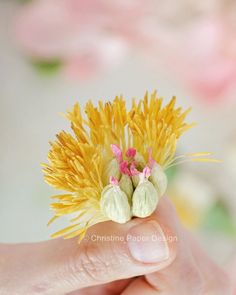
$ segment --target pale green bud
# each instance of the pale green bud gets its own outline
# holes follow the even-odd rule
[[[129,203],[131,204],[132,197],[134,189],[133,188],[133,184],[131,179],[128,175],[122,174],[121,178],[119,182],[119,186],[122,191],[125,192],[128,198]]]
[[[115,158],[108,162],[108,163],[105,168],[102,175],[102,179],[104,184],[105,185],[109,184],[110,176],[112,176],[119,180],[121,175],[120,171],[119,164]]]
[[[150,174],[149,180],[151,181],[155,188],[158,192],[161,198],[162,195],[163,196],[166,191],[167,187],[168,181],[167,177],[160,165],[156,164],[155,164],[152,169],[151,172],[151,176]]]
[[[104,215],[111,220],[114,221],[118,223],[125,223],[131,219],[131,212],[129,203],[126,194],[120,189],[118,185],[114,185],[110,184],[103,189],[100,202],[101,209]]]
[[[137,169],[140,171],[142,171],[146,164],[144,159],[142,155],[141,154],[137,152],[134,158],[135,161],[137,165]]]
[[[132,182],[134,187],[136,188],[138,185],[140,180],[139,175],[133,175],[132,178]]]
[[[142,171],[144,169],[145,165],[145,161],[143,157],[140,153],[136,153],[136,154],[134,159],[136,164],[136,168],[138,171]],[[138,174],[137,175],[133,175],[132,178],[131,176],[133,185],[135,188],[138,186],[140,179]]]
[[[147,180],[143,180],[145,181],[139,183],[134,192],[132,200],[132,211],[133,215],[139,217],[143,218],[151,215],[155,210],[157,206],[159,198],[158,197],[158,193],[151,182]]]

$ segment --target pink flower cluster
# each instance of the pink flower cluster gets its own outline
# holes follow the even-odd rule
[[[137,33],[137,27],[139,22],[143,20],[146,4],[142,1],[127,1],[123,0],[119,1],[95,0],[40,0],[33,1],[23,7],[16,20],[16,36],[19,43],[25,52],[33,59],[43,61],[52,61],[59,60],[63,63],[65,72],[71,77],[88,78],[97,72],[120,63],[126,54],[129,48],[129,44]]]
[[[177,79],[198,96],[211,101],[224,97],[229,90],[236,86],[236,15],[232,15],[236,7],[225,7],[224,1],[218,1],[222,4],[217,9],[210,0],[201,3],[194,1],[179,0],[174,3],[170,1],[138,0],[122,0],[118,1],[100,0],[34,0],[23,6],[16,20],[16,35],[18,42],[24,51],[33,59],[43,61],[52,61],[58,60],[62,62],[64,72],[71,77],[87,79],[97,73],[119,64],[132,51],[137,49],[147,55],[156,66],[161,61],[165,68]],[[204,8],[199,6],[204,4]]]

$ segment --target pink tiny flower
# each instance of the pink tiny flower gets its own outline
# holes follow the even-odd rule
[[[143,172],[142,172],[145,178],[148,179],[150,177],[151,173],[151,171],[149,167],[147,165],[143,170]]]
[[[131,174],[128,165],[129,167],[129,163],[126,161],[122,161],[120,164],[120,169],[121,173],[125,174],[129,176],[131,176]]]
[[[154,168],[153,167],[155,163],[154,159],[152,157],[152,150],[150,147],[148,150],[148,163],[150,168]]]
[[[111,144],[111,148],[114,155],[119,163],[123,160],[122,151],[117,145],[113,144]]]
[[[134,162],[132,162],[130,166],[130,170],[131,176],[134,176],[139,174],[140,173],[136,168],[136,163]]]
[[[136,149],[134,148],[129,148],[126,152],[126,156],[129,158],[134,158],[136,154]]]
[[[113,176],[110,176],[110,184],[114,185],[118,185],[119,183],[117,179]]]
[[[147,166],[146,165],[142,172],[139,173],[140,181],[142,182],[146,179],[148,179],[151,174],[151,171],[149,167]]]

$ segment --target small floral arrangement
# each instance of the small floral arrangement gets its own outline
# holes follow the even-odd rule
[[[186,124],[185,119],[190,110],[182,111],[182,108],[174,106],[177,98],[173,97],[167,105],[163,105],[163,99],[157,97],[156,91],[150,95],[146,94],[144,99],[137,101],[133,99],[131,109],[127,110],[125,100],[121,97],[117,97],[111,102],[100,102],[96,108],[90,100],[86,105],[85,109],[86,119],[82,116],[79,104],[75,104],[74,109],[66,113],[66,118],[70,120],[74,136],[64,131],[58,133],[56,141],[51,143],[51,149],[48,155],[49,164],[43,164],[46,182],[56,188],[68,192],[64,194],[51,197],[59,201],[50,205],[55,213],[49,224],[59,217],[65,215],[72,216],[70,220],[71,225],[52,235],[54,237],[61,236],[68,238],[79,236],[80,241],[84,236],[87,229],[95,224],[109,220],[120,223],[126,223],[133,217],[144,218],[151,215],[155,210],[161,197],[165,194],[167,187],[167,181],[166,170],[187,160],[196,161],[217,161],[208,157],[210,153],[195,153],[175,157],[177,142],[181,135],[195,124]]]

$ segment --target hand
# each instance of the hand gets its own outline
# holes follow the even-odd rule
[[[230,283],[224,271],[214,264],[198,246],[191,236],[181,225],[172,206],[166,197],[160,202],[156,213],[145,219],[133,219],[129,223],[122,225],[111,222],[102,223],[91,228],[83,241],[78,245],[76,239],[65,240],[59,239],[34,244],[0,245],[0,294],[5,295],[55,295],[67,294],[74,295],[109,295],[119,294],[126,295],[152,295],[156,294],[169,295],[190,295],[231,295]]]

